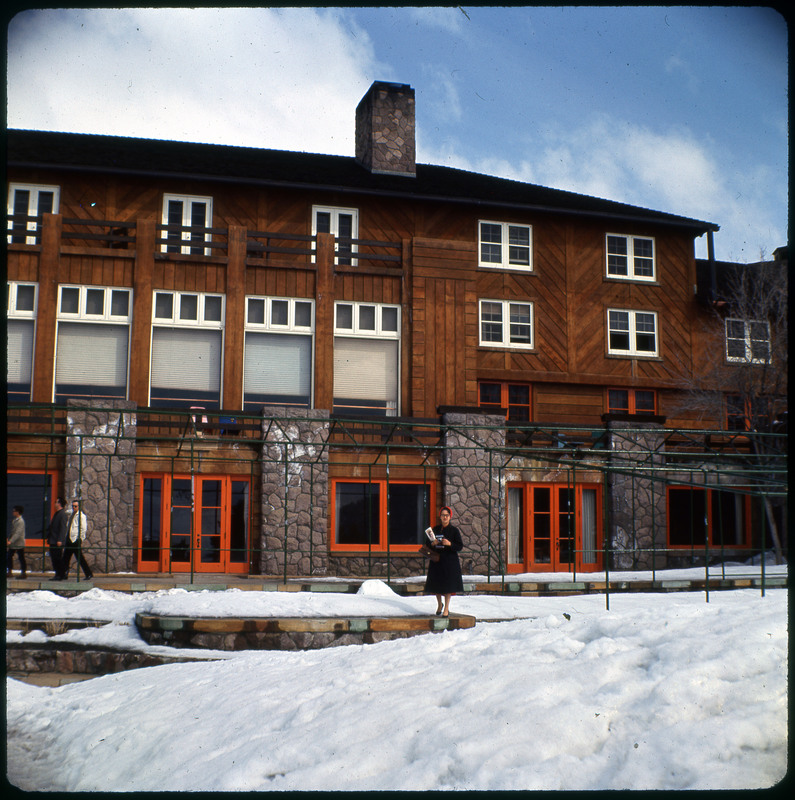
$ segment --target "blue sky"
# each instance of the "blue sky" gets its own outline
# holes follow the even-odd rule
[[[8,26],[8,127],[112,134],[353,155],[355,107],[374,79],[409,83],[416,91],[418,162],[452,166],[607,198],[717,223],[716,256],[726,260],[754,261],[787,242],[788,208],[788,34],[785,20],[772,9],[729,7],[410,7],[406,8],[66,9],[23,11]],[[695,254],[706,256],[706,242],[700,239]]]

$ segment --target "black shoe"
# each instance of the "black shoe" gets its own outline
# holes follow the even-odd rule
[[[91,580],[93,577],[93,573],[89,573],[89,574],[85,576],[86,581],[87,580]]]
[[[19,579],[26,579],[26,574],[21,574],[19,577]]]
[[[64,580],[63,578],[57,575],[49,579],[51,581],[60,581]]]

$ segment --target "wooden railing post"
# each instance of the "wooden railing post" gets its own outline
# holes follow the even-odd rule
[[[245,317],[246,272],[247,229],[238,225],[230,225],[228,231],[228,258],[226,276],[226,297],[224,347],[224,365],[222,407],[226,409],[243,409],[243,362]]]
[[[155,242],[156,234],[154,219],[140,219],[136,221],[135,254],[133,285],[134,312],[131,328],[131,337],[129,375],[129,399],[141,406],[149,406],[149,393],[150,365],[149,360],[152,317],[152,308],[153,278],[155,258]]]
[[[333,405],[333,360],[334,302],[335,298],[334,285],[334,258],[335,248],[334,237],[327,233],[318,233],[317,237],[316,258],[315,358],[314,408],[331,409]]]
[[[32,402],[37,403],[53,403],[55,364],[55,348],[58,290],[58,277],[60,269],[60,251],[63,222],[62,215],[46,213],[42,215],[41,234],[41,247],[38,274],[38,304],[35,343],[35,363],[32,392]]]

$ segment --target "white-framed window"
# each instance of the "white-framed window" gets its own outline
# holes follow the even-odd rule
[[[607,313],[608,331],[608,353],[615,355],[643,356],[650,357],[657,356],[659,347],[658,338],[657,316],[656,312],[628,310],[608,309]]]
[[[9,185],[7,212],[9,216],[7,228],[10,232],[7,238],[8,243],[36,244],[40,243],[39,225],[37,221],[24,219],[26,217],[39,217],[45,213],[58,213],[60,189],[58,186],[13,183]]]
[[[7,285],[7,393],[9,402],[28,402],[31,396],[38,286],[36,283],[29,283],[10,281]]]
[[[335,305],[334,336],[334,359],[333,402],[335,411],[372,415],[396,416],[398,412],[399,402],[400,307],[396,305],[339,301]]]
[[[479,266],[486,267],[532,271],[532,227],[528,225],[489,221],[479,221],[479,234],[478,238],[479,256]]]
[[[357,261],[354,257],[357,249],[353,241],[358,238],[358,210],[351,208],[343,208],[323,206],[312,206],[312,235],[315,236],[319,233],[329,233],[335,236],[335,263],[345,265],[356,265]]]
[[[655,242],[654,238],[615,234],[606,234],[606,277],[630,280],[656,281],[656,269]]]
[[[747,363],[762,364],[769,363],[771,347],[769,322],[762,320],[745,320],[734,318],[725,319],[726,344],[726,360],[733,363]]]
[[[162,235],[168,241],[160,246],[162,252],[202,255],[211,255],[211,248],[202,246],[213,238],[210,233],[203,230],[212,226],[212,197],[165,194],[163,200],[162,224],[170,227]]]
[[[314,301],[309,299],[256,296],[247,296],[246,302],[245,348],[244,353],[244,410],[258,413],[263,405],[282,405],[310,408],[312,400]]]
[[[58,290],[55,382],[54,401],[59,404],[70,398],[126,399],[127,395],[130,327],[132,316],[132,290],[124,287],[105,287],[82,285],[60,285]]]
[[[533,303],[504,300],[480,299],[479,304],[479,342],[481,346],[519,348],[530,349],[534,348],[534,322]]]
[[[225,295],[212,293],[154,290],[153,295],[153,308],[150,383],[150,405],[158,407],[183,407],[219,408],[221,401],[221,381],[223,362],[223,333],[225,313]]]

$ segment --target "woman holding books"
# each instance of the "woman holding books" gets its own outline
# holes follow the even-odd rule
[[[450,506],[443,506],[439,512],[440,524],[432,528],[436,542],[427,544],[427,550],[430,557],[424,593],[435,595],[437,600],[436,616],[449,616],[449,605],[452,594],[463,591],[462,574],[458,554],[463,548],[463,542],[459,529],[451,524],[452,512]]]

